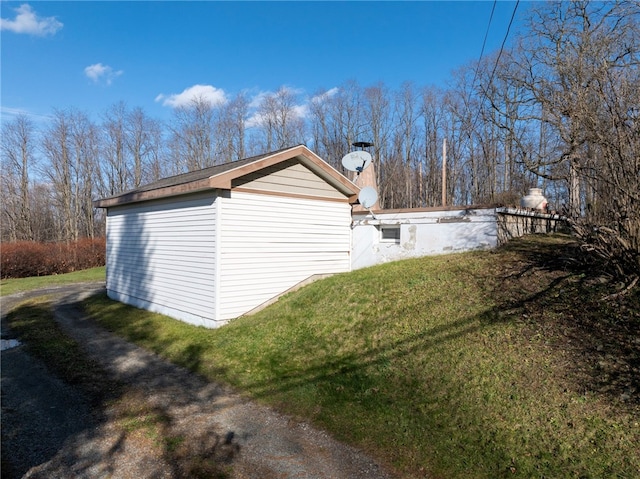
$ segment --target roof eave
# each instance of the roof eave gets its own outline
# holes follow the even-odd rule
[[[104,208],[174,196],[213,189],[230,190],[234,179],[247,175],[290,159],[296,158],[309,169],[322,178],[347,197],[350,203],[356,203],[360,188],[302,144],[265,157],[255,161],[207,178],[181,184],[164,187],[146,191],[134,191],[113,197],[97,200],[93,202],[94,207]]]
[[[97,208],[106,208],[139,202],[192,193],[218,188],[211,185],[211,178],[202,179],[202,180],[145,191],[135,191],[117,196],[108,198],[100,199],[93,202],[93,206]]]

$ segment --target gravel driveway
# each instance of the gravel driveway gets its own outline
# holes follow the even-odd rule
[[[82,345],[87,353],[104,367],[112,377],[138,392],[153,409],[164,418],[172,436],[183,438],[192,452],[228,465],[227,473],[230,478],[300,478],[371,479],[391,477],[381,466],[358,450],[335,441],[326,433],[243,398],[227,388],[207,381],[109,333],[84,316],[78,304],[81,299],[102,289],[99,284],[81,284],[2,298],[3,338],[11,332],[4,331],[4,315],[22,299],[47,293],[55,298],[55,317],[67,332]],[[189,477],[188,473],[178,469],[154,448],[145,446],[145,440],[131,441],[108,408],[97,416],[81,393],[48,374],[46,367],[26,354],[22,345],[2,352],[2,456],[8,458],[17,477],[40,478],[168,478]]]

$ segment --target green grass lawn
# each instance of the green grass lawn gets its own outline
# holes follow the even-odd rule
[[[2,279],[0,282],[0,296],[10,295],[19,292],[33,290],[46,287],[85,282],[105,281],[105,267],[97,267],[90,269],[52,276],[45,276],[11,279]]]
[[[640,477],[640,409],[637,401],[640,317],[640,295],[633,292],[612,304],[601,299],[615,286],[590,277],[570,259],[575,247],[568,237],[534,237],[515,241],[496,251],[420,258],[382,265],[324,279],[287,295],[268,308],[252,316],[240,318],[217,330],[206,330],[114,302],[101,295],[88,300],[86,309],[108,328],[213,380],[222,380],[253,397],[320,426],[338,438],[369,451],[403,477],[482,478],[516,477],[557,478]]]

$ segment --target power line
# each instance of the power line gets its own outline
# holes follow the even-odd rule
[[[474,76],[472,80],[471,85],[466,103],[467,109],[470,110],[471,99],[471,95],[473,91],[483,56],[494,13],[496,8],[497,0],[494,0],[490,16],[484,38],[479,58],[474,71]],[[443,139],[442,175],[442,205],[443,207],[446,203],[446,135]],[[472,123],[471,131],[475,127],[475,123],[477,120],[477,113],[476,117]],[[468,141],[470,139],[470,135],[467,138]]]
[[[508,27],[503,40],[493,69],[488,83],[491,84],[499,63],[500,58],[502,54],[514,20],[520,0],[516,0],[516,3],[514,7]],[[485,35],[485,41],[482,48],[481,55],[475,70],[474,79],[471,85],[471,90],[473,89],[480,65],[484,49],[489,28],[497,0],[494,0],[494,3],[486,34]],[[471,141],[471,136],[479,117],[480,111],[479,107],[471,124],[471,127],[468,134],[465,139],[465,143]],[[471,91],[469,93],[469,98],[467,102],[467,108],[470,109],[470,99]],[[465,145],[461,145],[460,151],[464,150]],[[443,185],[444,183],[444,176],[443,178]],[[444,167],[443,169],[443,175],[444,173]]]
[[[508,37],[520,2],[520,0],[516,0],[513,12],[504,37],[497,57],[491,74],[487,85],[490,85],[492,82],[496,71]],[[479,107],[471,125],[471,131],[470,133],[474,130],[480,113]],[[480,64],[476,65],[476,74],[477,74]],[[472,83],[472,89],[475,82],[475,76],[474,79],[474,83]],[[495,8],[495,1],[494,6]]]
[[[483,56],[487,40],[491,25],[497,2],[497,0],[494,0],[487,28],[485,34],[480,54],[478,62],[475,69],[474,76],[471,85],[472,90],[477,78],[479,67],[481,63]]]
[[[513,23],[520,0],[517,0],[508,26],[507,31],[504,38],[495,64],[491,75],[489,81],[489,85],[492,81],[498,66],[499,61],[504,49],[505,44],[509,34],[511,27]]]
[[[482,59],[487,39],[495,9],[498,0],[494,0],[490,17],[484,39],[480,55],[480,60]]]

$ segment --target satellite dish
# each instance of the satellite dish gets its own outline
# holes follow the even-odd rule
[[[374,188],[369,186],[364,186],[361,190],[358,196],[358,199],[360,203],[364,208],[369,209],[375,204],[378,198],[378,194]]]
[[[342,164],[347,170],[356,172],[359,174],[371,164],[372,158],[368,152],[364,151],[354,151],[349,153],[342,158]]]

